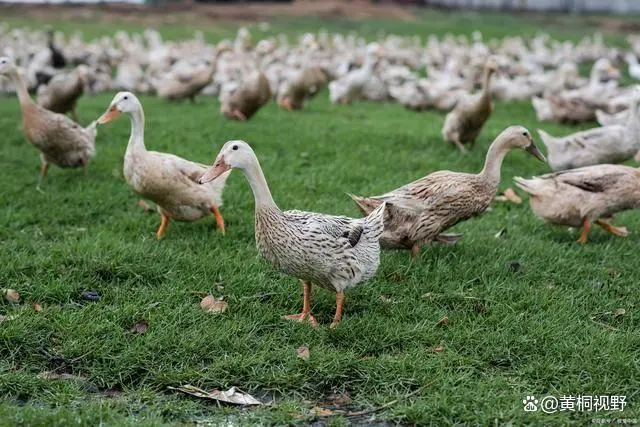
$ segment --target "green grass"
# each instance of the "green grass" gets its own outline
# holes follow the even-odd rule
[[[122,159],[130,130],[126,118],[99,128],[98,154],[85,178],[80,170],[51,169],[42,193],[35,191],[39,164],[37,151],[28,145],[20,132],[18,103],[14,97],[0,101],[1,162],[0,223],[0,287],[18,289],[23,300],[18,304],[0,301],[0,314],[13,317],[0,323],[0,425],[153,425],[197,422],[275,424],[312,422],[311,407],[326,405],[332,394],[349,394],[352,410],[370,409],[398,400],[386,409],[356,421],[383,420],[393,423],[444,424],[583,424],[594,417],[638,419],[639,364],[640,354],[637,246],[640,221],[636,212],[623,213],[615,221],[630,228],[630,238],[620,239],[595,228],[586,247],[575,244],[577,233],[541,224],[526,205],[494,204],[489,213],[454,227],[465,236],[455,247],[433,246],[411,263],[407,252],[384,252],[377,277],[347,294],[345,321],[335,331],[328,328],[334,308],[333,294],[315,290],[312,310],[323,326],[318,330],[281,320],[281,315],[297,312],[302,301],[297,281],[279,274],[258,257],[253,240],[253,197],[243,175],[233,172],[224,194],[227,236],[216,233],[211,219],[193,223],[171,223],[164,241],[154,239],[159,216],[141,212],[135,195],[122,178]],[[170,103],[144,96],[147,147],[210,163],[225,140],[242,138],[254,146],[279,207],[357,216],[357,211],[345,193],[378,194],[439,169],[479,171],[489,142],[506,126],[519,123],[533,130],[539,126],[529,103],[499,104],[470,156],[462,156],[439,137],[444,116],[436,112],[414,113],[392,104],[359,103],[351,107],[330,105],[324,92],[303,111],[289,114],[270,103],[248,123],[230,122],[221,117],[217,100],[200,97],[196,105]],[[624,413],[529,414],[523,411],[522,399],[527,395],[626,395],[629,403]],[[271,407],[243,410],[191,398],[166,389],[188,383],[208,389],[236,386],[254,395],[277,401]],[[546,173],[548,168],[520,151],[506,158],[501,189],[512,186],[512,176]],[[100,116],[112,98],[106,94],[82,98],[78,112],[85,123]],[[207,292],[227,298],[228,312],[213,316],[199,309],[200,297]],[[56,369],[86,378],[82,381],[42,379],[39,374]],[[140,318],[149,322],[148,333],[134,336],[127,331]],[[85,289],[100,292],[99,302],[84,302],[80,296]],[[296,357],[296,348],[307,344],[311,355],[307,362]],[[543,125],[553,133],[570,133],[571,127]],[[349,420],[338,416],[326,422],[342,425]],[[627,314],[614,318],[612,313],[621,307]],[[508,265],[514,260],[522,266],[517,272]],[[506,234],[501,240],[493,236],[504,227]],[[444,315],[450,319],[445,326],[436,326]],[[42,312],[32,310],[35,302],[42,304]]]

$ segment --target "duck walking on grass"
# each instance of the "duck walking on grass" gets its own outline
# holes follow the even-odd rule
[[[259,253],[278,270],[302,280],[304,297],[302,312],[284,318],[301,322],[309,322],[316,327],[317,323],[311,313],[311,291],[314,284],[336,293],[336,311],[331,327],[335,328],[340,323],[345,291],[373,277],[379,265],[379,238],[383,230],[384,203],[365,218],[359,219],[293,210],[282,212],[273,199],[256,155],[249,145],[242,141],[229,141],[222,148],[213,166],[198,181],[203,184],[214,182],[233,168],[242,170],[250,185],[255,199],[255,237]]]
[[[0,74],[10,78],[16,88],[22,112],[22,124],[24,131],[24,137],[40,151],[40,159],[42,164],[38,181],[38,190],[51,164],[64,168],[76,168],[82,166],[86,175],[88,162],[96,153],[95,143],[96,139],[96,123],[94,122],[85,128],[71,121],[68,117],[48,110],[35,104],[29,95],[26,84],[16,66],[9,58],[0,57]]]
[[[222,192],[229,173],[225,173],[215,182],[203,186],[198,184],[197,180],[208,168],[204,165],[192,162],[171,154],[146,150],[144,139],[144,112],[140,101],[131,92],[120,92],[115,96],[106,112],[98,119],[98,123],[103,124],[112,120],[122,113],[129,114],[131,121],[131,133],[124,159],[124,176],[127,182],[139,195],[156,203],[162,219],[156,235],[159,240],[164,237],[169,220],[194,221],[213,214],[219,230],[224,234],[225,230],[224,221],[219,209],[222,204]]]
[[[528,130],[521,126],[511,126],[502,132],[491,145],[487,154],[484,167],[480,173],[474,174],[445,171],[439,171],[383,195],[369,198],[350,195],[363,213],[368,214],[385,202],[390,203],[385,220],[385,228],[380,240],[383,247],[399,249],[411,249],[414,259],[422,245],[437,241],[450,244],[454,243],[462,236],[458,234],[441,234],[447,229],[466,219],[484,212],[490,205],[498,189],[502,162],[507,153],[513,149],[520,148],[542,161],[546,160],[536,147]]]
[[[582,232],[578,242],[582,244],[586,243],[593,222],[614,235],[624,237],[628,235],[626,227],[615,227],[609,221],[615,213],[634,208],[640,208],[640,169],[619,165],[602,164],[554,173],[528,179],[515,177],[516,185],[530,194],[530,205],[535,215],[549,223],[579,228],[582,227]]]

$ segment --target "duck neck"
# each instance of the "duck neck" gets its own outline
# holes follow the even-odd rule
[[[497,189],[500,181],[500,176],[502,163],[509,149],[504,142],[499,140],[492,143],[487,153],[484,166],[482,170],[479,174],[480,177],[488,182],[491,187]]]
[[[243,170],[253,192],[255,201],[255,210],[258,211],[266,209],[274,209],[279,210],[272,196],[261,167],[258,160],[256,158],[253,164],[249,167]]]
[[[491,99],[491,77],[493,73],[490,69],[485,69],[483,76],[483,88],[482,97],[489,100]]]
[[[145,118],[143,109],[141,105],[139,105],[139,108],[130,114],[131,128],[131,133],[129,141],[127,148],[127,154],[133,154],[137,152],[145,152],[146,148],[144,144],[144,136]]]
[[[10,75],[10,77],[16,89],[19,100],[21,106],[24,107],[33,103],[28,91],[26,83],[24,79],[18,70],[14,70]]]

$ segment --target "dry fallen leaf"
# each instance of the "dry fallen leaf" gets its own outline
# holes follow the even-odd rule
[[[439,346],[435,347],[433,351],[439,353],[443,351],[444,349],[445,348],[441,345],[437,345]]]
[[[507,235],[507,229],[505,228],[501,228],[494,236],[494,238],[501,238]]]
[[[317,407],[313,407],[311,410],[312,415],[322,417],[327,417],[332,415],[335,413],[331,410],[326,408]]]
[[[142,334],[146,333],[149,327],[148,322],[145,320],[141,320],[137,322],[130,328],[129,332],[131,333],[138,334]]]
[[[20,294],[16,291],[12,289],[7,289],[5,290],[6,296],[8,301],[13,302],[19,302],[20,298]]]
[[[617,318],[625,315],[626,314],[626,310],[623,308],[617,308],[613,313],[613,318]]]
[[[34,311],[39,312],[43,311],[42,310],[42,308],[40,304],[38,303],[34,303],[36,304],[33,304]]]
[[[444,317],[439,320],[436,324],[436,326],[443,326],[447,324],[448,324],[449,320],[448,316],[445,315]]]
[[[507,188],[504,193],[505,198],[511,202],[515,204],[520,204],[522,203],[522,199],[518,196],[512,188]]]
[[[308,360],[310,356],[310,352],[309,348],[305,345],[301,345],[296,351],[298,357],[304,360]]]
[[[228,304],[226,301],[216,299],[211,295],[206,295],[201,301],[200,305],[203,310],[207,312],[214,313],[223,313],[227,310]]]
[[[226,391],[214,390],[210,391],[206,391],[191,385],[186,385],[178,387],[168,387],[169,389],[178,391],[197,397],[240,405],[263,405],[265,404],[248,394],[239,391],[234,387],[232,387]]]

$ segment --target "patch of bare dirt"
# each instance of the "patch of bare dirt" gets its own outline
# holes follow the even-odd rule
[[[181,23],[186,24],[221,22],[250,22],[267,21],[273,18],[285,17],[314,16],[329,19],[339,19],[361,20],[378,18],[383,19],[414,20],[413,8],[392,4],[374,4],[365,0],[342,1],[338,0],[321,1],[305,0],[298,0],[291,3],[251,3],[205,4],[187,0],[154,6],[148,5],[106,4],[84,5],[80,8],[76,5],[52,5],[0,4],[0,15],[4,16],[25,17],[45,21],[60,19],[68,21],[115,22],[145,25]]]

